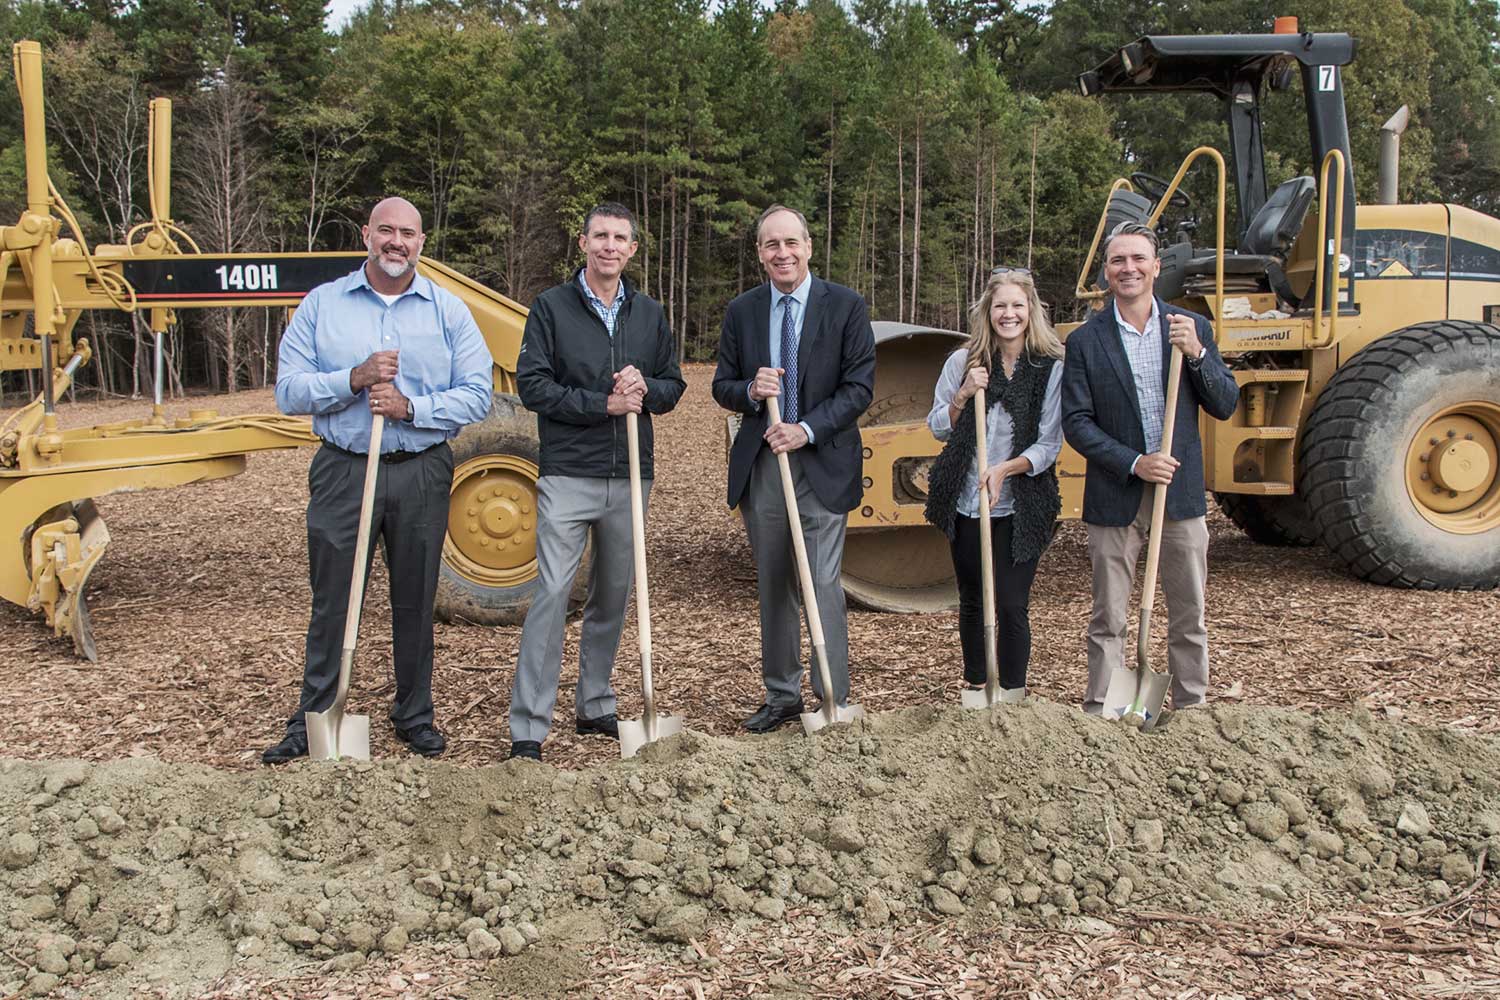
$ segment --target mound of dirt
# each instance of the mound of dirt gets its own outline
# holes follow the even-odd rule
[[[93,995],[128,996],[151,988],[187,996],[236,962],[286,971],[315,962],[339,970],[424,940],[458,957],[505,959],[543,940],[564,943],[642,936],[676,949],[723,926],[783,921],[800,912],[849,929],[945,920],[967,927],[1019,922],[1105,932],[1113,915],[1151,906],[1244,919],[1420,893],[1436,902],[1465,887],[1500,849],[1500,750],[1488,737],[1388,723],[1362,710],[1310,714],[1247,706],[1178,714],[1163,730],[1146,736],[1038,699],[986,713],[914,708],[821,733],[736,741],[689,733],[645,750],[639,759],[572,773],[524,762],[473,770],[416,760],[301,765],[244,775],[142,759],[111,764],[0,762],[2,950],[30,967],[0,970],[0,994],[88,984]]]

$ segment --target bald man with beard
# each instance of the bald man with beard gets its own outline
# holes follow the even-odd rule
[[[454,467],[448,439],[488,414],[492,393],[491,356],[473,317],[461,300],[415,272],[424,241],[420,212],[403,198],[388,198],[376,204],[362,233],[369,258],[351,274],[313,289],[298,308],[280,343],[276,400],[282,413],[313,416],[313,431],[324,441],[309,467],[308,555],[312,602],[301,697],[280,742],[262,753],[265,764],[283,763],[308,754],[305,712],[327,710],[335,697],[373,413],[384,419],[370,541],[380,540],[390,577],[395,695],[390,717],[396,737],[422,756],[438,756],[447,744],[435,725],[431,686],[434,644],[432,616]]]

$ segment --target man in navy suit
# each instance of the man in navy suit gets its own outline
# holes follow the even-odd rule
[[[1199,409],[1222,421],[1235,413],[1239,388],[1216,348],[1207,318],[1170,306],[1153,295],[1159,267],[1157,235],[1149,226],[1126,222],[1114,227],[1105,243],[1105,274],[1113,302],[1068,336],[1062,383],[1062,421],[1066,439],[1087,461],[1083,510],[1092,567],[1093,612],[1088,627],[1088,683],[1083,710],[1100,714],[1111,670],[1123,663],[1127,613],[1138,557],[1149,535],[1153,489],[1168,489],[1159,573],[1169,612],[1168,663],[1173,676],[1172,703],[1178,709],[1205,704],[1210,673],[1204,610],[1208,542]],[[1174,344],[1185,358],[1170,454],[1161,451],[1168,364]]]
[[[791,452],[790,462],[837,703],[846,705],[849,695],[847,617],[840,577],[847,514],[861,499],[862,446],[857,421],[872,400],[875,358],[873,334],[864,298],[852,290],[809,275],[812,245],[804,216],[779,204],[764,211],[757,224],[757,250],[770,281],[733,299],[723,320],[713,395],[719,404],[744,416],[729,459],[728,504],[741,508],[757,570],[765,703],[744,724],[751,732],[769,732],[803,712],[799,583],[776,455]],[[769,424],[768,397],[780,397],[782,423]],[[828,697],[814,669],[811,684],[818,698]]]

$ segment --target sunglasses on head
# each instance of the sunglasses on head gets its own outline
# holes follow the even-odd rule
[[[1031,276],[1032,273],[1029,268],[1021,267],[1016,267],[1000,266],[994,268],[991,272],[992,277],[1004,274],[1016,274],[1020,275]]]

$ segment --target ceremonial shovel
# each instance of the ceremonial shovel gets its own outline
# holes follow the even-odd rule
[[[981,710],[1000,704],[1020,703],[1025,697],[1027,688],[1001,689],[998,677],[995,597],[993,572],[992,527],[989,514],[991,503],[986,482],[987,462],[987,413],[985,389],[979,386],[975,395],[976,444],[979,482],[979,505],[982,587],[982,604],[986,665],[986,682],[983,688],[976,690],[966,688],[961,691],[961,704],[964,709]]]
[[[349,715],[344,712],[350,681],[362,607],[375,491],[379,467],[379,456],[384,418],[377,414],[372,420],[346,620],[338,683],[333,703],[326,711],[304,713],[310,758],[315,760],[348,757],[363,760],[369,760],[369,717],[365,715]]]
[[[805,542],[788,453],[777,454],[787,515],[798,569],[800,585],[823,696],[821,711],[800,713],[805,732],[809,735],[831,724],[851,721],[864,717],[863,708],[857,704],[838,705],[828,665],[825,640]],[[781,423],[779,400],[773,395],[766,400],[769,404],[771,426]]]
[[[1137,666],[1135,670],[1117,666],[1112,672],[1103,707],[1103,718],[1122,720],[1145,731],[1151,730],[1159,719],[1164,699],[1171,682],[1170,663],[1167,671],[1158,672],[1151,668],[1149,661],[1149,632],[1155,596],[1168,487],[1157,483],[1154,487],[1153,505],[1141,601],[1137,641]],[[1170,356],[1163,429],[1160,452],[1171,454],[1181,371],[1181,350],[1174,345]]]
[[[683,727],[683,716],[657,715],[652,678],[649,598],[645,549],[644,513],[640,469],[638,415],[629,411],[626,415],[629,459],[634,565],[643,707],[643,717],[639,720],[620,720],[618,724],[621,758],[632,758],[645,744],[679,734]]]

